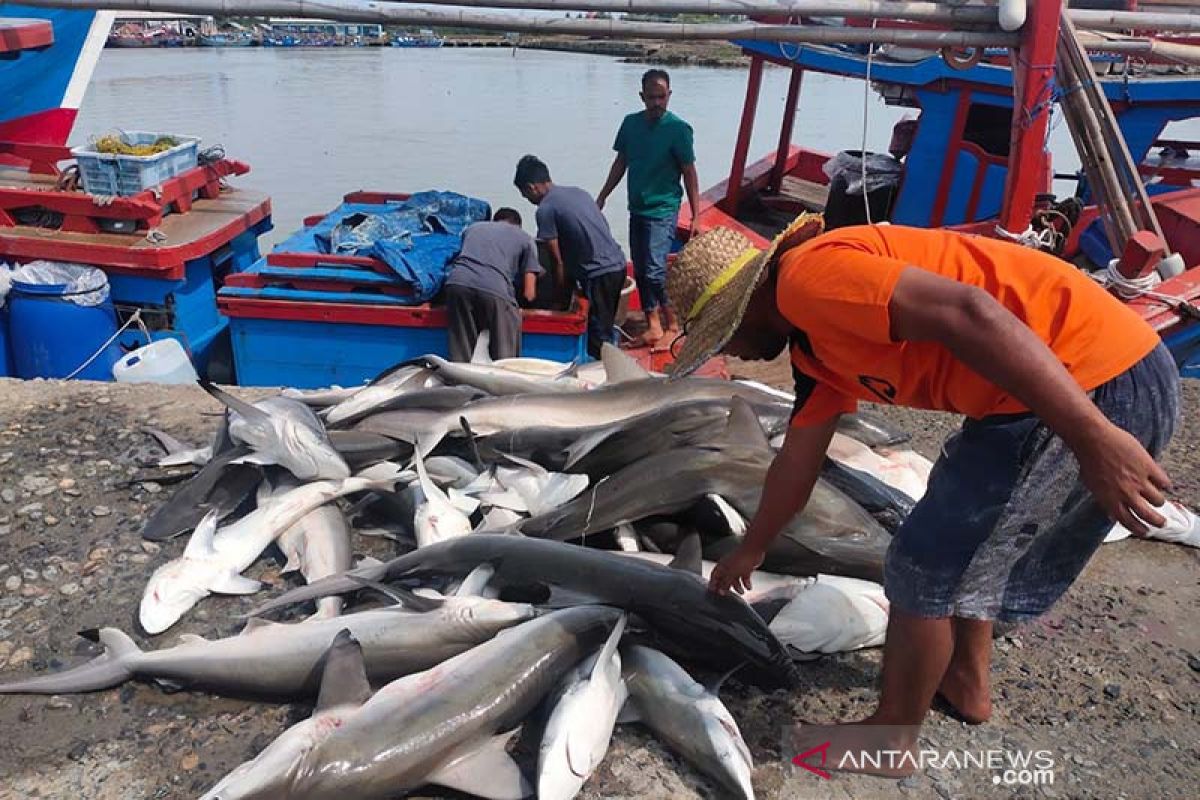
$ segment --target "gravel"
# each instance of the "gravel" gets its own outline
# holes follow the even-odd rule
[[[994,719],[974,729],[933,711],[924,729],[922,747],[970,754],[998,746],[1005,752],[1046,750],[1053,761],[1053,784],[1030,774],[1027,785],[992,783],[1001,774],[985,768],[928,768],[905,781],[836,774],[828,781],[792,766],[780,743],[784,727],[795,722],[858,719],[872,711],[881,657],[877,649],[824,658],[804,665],[805,686],[795,692],[764,693],[731,680],[722,692],[756,760],[755,785],[758,798],[1070,797],[1193,798],[1200,743],[1197,700],[1200,696],[1200,550],[1131,539],[1103,547],[1065,598],[1043,618],[998,638],[994,656]],[[155,545],[139,538],[142,522],[175,488],[155,483],[127,484],[140,458],[154,451],[136,430],[148,421],[187,442],[205,443],[215,427],[216,402],[194,388],[0,380],[0,562],[9,568],[0,572],[0,681],[73,666],[100,652],[76,632],[109,624],[132,633],[142,647],[167,647],[181,634],[230,635],[253,598],[209,597],[166,636],[138,636],[133,624],[142,588],[151,571],[183,551],[182,539]],[[274,704],[188,692],[166,693],[155,686],[133,683],[107,691],[59,697],[0,696],[0,725],[7,745],[0,750],[0,798],[19,797],[194,798],[311,710],[306,704]],[[718,790],[638,726],[622,726],[607,757],[581,798],[719,798]],[[1174,481],[1176,499],[1200,507],[1200,383],[1187,383],[1182,426],[1164,462]],[[893,423],[914,433],[914,447],[932,458],[959,421],[949,415],[882,409]],[[733,372],[787,387],[787,365],[734,364]],[[390,555],[387,539],[357,537],[356,551],[381,558]],[[279,565],[266,558],[248,574],[280,587]],[[450,797],[434,790],[419,797]]]

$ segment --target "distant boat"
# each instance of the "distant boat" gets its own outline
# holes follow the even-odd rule
[[[198,44],[202,47],[248,47],[254,45],[254,39],[249,33],[218,33],[216,34],[200,34]]]
[[[444,39],[435,35],[432,31],[422,30],[416,36],[404,35],[391,40],[390,45],[394,47],[417,48],[437,48],[442,47],[444,43]]]
[[[269,35],[262,38],[262,46],[267,47],[296,47],[303,43],[293,35]]]

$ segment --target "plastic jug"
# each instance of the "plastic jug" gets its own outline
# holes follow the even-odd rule
[[[150,343],[124,356],[114,365],[112,370],[114,379],[119,382],[179,384],[194,383],[198,380],[198,376],[187,354],[178,340],[171,338],[164,338]]]

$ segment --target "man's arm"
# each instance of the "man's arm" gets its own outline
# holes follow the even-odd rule
[[[826,421],[812,426],[796,426],[789,428],[782,448],[769,467],[759,506],[740,545],[717,564],[710,577],[709,588],[724,595],[731,586],[738,594],[752,588],[750,576],[761,564],[769,546],[789,522],[807,503],[821,470],[839,415],[835,415]]]
[[[697,226],[698,217],[700,212],[700,194],[698,186],[698,176],[694,160],[682,169],[684,185],[690,209],[689,234],[694,236],[698,233]]]
[[[524,273],[523,282],[523,296],[527,303],[531,304],[535,301],[537,294],[537,281],[538,273],[530,271]]]
[[[565,269],[560,247],[557,237],[552,239],[542,240],[538,242],[539,246],[543,248],[543,251],[548,254],[556,289],[561,290],[566,286]]]
[[[612,163],[608,176],[604,185],[598,194],[596,198],[597,205],[603,210],[607,198],[620,182],[624,175],[627,167],[627,163],[624,154],[618,152]]]
[[[1157,526],[1166,522],[1152,507],[1164,503],[1163,491],[1170,488],[1169,478],[1136,439],[1110,422],[1083,391],[1054,354],[1025,324],[984,291],[911,267],[902,270],[888,307],[893,341],[935,341],[946,347],[957,359],[1025,404],[1071,448],[1080,463],[1080,478],[1110,517],[1141,536],[1148,531],[1142,520]]]

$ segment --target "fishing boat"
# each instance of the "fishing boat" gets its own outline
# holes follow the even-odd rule
[[[390,46],[394,47],[409,48],[438,48],[444,46],[444,39],[434,34],[432,30],[421,30],[415,35],[404,35],[394,38],[390,41]]]
[[[198,38],[198,46],[205,47],[250,47],[256,43],[253,35],[247,32],[223,32],[210,34],[200,34]]]
[[[895,4],[895,15],[875,3],[845,3],[847,25],[827,25],[803,17],[758,19],[719,29],[749,34],[734,40],[750,59],[742,118],[728,178],[702,194],[699,225],[735,227],[762,245],[800,210],[823,210],[830,226],[875,222],[953,228],[1051,250],[1105,281],[1164,337],[1185,376],[1200,376],[1200,188],[1192,188],[1200,173],[1200,144],[1163,138],[1168,123],[1200,116],[1200,73],[1177,63],[1200,64],[1187,37],[1087,40],[1093,51],[1146,52],[1137,63],[1122,55],[1102,55],[1089,66],[1082,42],[1057,0],[1004,1],[1000,12],[1029,11],[1008,33],[955,29],[957,11],[926,3]],[[291,297],[290,312],[259,302],[288,299],[276,291],[297,289],[271,283],[290,269],[304,291],[362,293],[364,286],[379,284],[377,263],[330,263],[309,253],[257,254],[256,236],[269,227],[269,199],[246,191],[241,210],[230,207],[221,236],[209,236],[199,248],[171,256],[168,272],[143,279],[184,282],[122,289],[131,306],[170,310],[160,328],[165,334],[210,344],[221,337],[231,315],[247,319],[250,306],[291,322],[321,324],[331,306],[310,307],[312,298]],[[56,233],[18,231],[20,219],[9,213],[9,230],[0,228],[0,254],[18,260],[56,255],[100,264],[115,277],[147,268],[145,251],[102,259],[103,251],[69,238],[97,232],[112,221],[78,197],[51,197],[45,190],[63,151],[29,151],[29,141],[62,144],[75,115],[44,100],[37,111],[64,119],[53,135],[29,127],[5,147],[9,160],[24,158],[30,176],[0,190],[0,214],[39,191],[40,202],[67,222]],[[793,144],[792,138],[804,72],[820,72],[858,80],[863,92],[880,91],[889,104],[905,107],[915,114],[896,128],[886,153],[867,153],[865,137],[836,154]],[[749,152],[763,72],[768,63],[791,71],[786,105],[776,151],[753,162]],[[1045,144],[1051,112],[1064,114],[1084,158],[1080,174],[1056,174]],[[90,12],[44,12],[30,15],[77,32],[101,17]],[[125,212],[140,225],[164,215],[161,196]],[[194,317],[168,300],[199,279]],[[582,35],[598,30],[601,20],[558,20],[553,27]],[[234,260],[216,263],[204,246],[241,241]],[[374,324],[379,306],[405,304],[372,300],[375,310],[355,311],[346,324]],[[645,35],[636,23],[602,23],[613,34]],[[391,42],[397,46],[434,46],[432,32]],[[517,30],[537,30],[537,21],[514,17],[503,24]],[[712,38],[703,25],[682,25],[674,33]],[[910,6],[936,10],[917,22],[904,16]],[[243,337],[274,337],[252,325],[240,325]],[[1061,198],[1051,192],[1066,180],[1075,187]],[[79,62],[81,46],[61,51],[72,63]],[[333,301],[363,306],[362,299],[344,296]],[[820,0],[794,0],[797,5],[824,7]],[[230,274],[234,290],[217,299]],[[314,385],[302,376],[289,376],[296,385]],[[212,187],[197,173],[194,188]],[[867,190],[854,191],[855,171]],[[229,198],[223,195],[196,199],[218,203]],[[965,13],[996,13],[973,5]],[[879,49],[867,43],[886,40],[893,44]],[[188,182],[172,187],[182,198]],[[426,322],[437,313],[418,309]],[[677,242],[692,233],[680,226]],[[296,319],[297,308],[315,316]],[[1056,58],[1062,84],[1054,83]],[[281,351],[291,345],[273,338]]]

